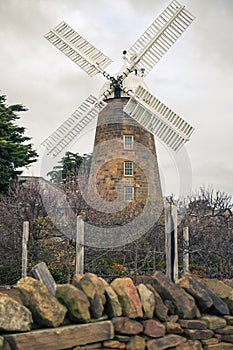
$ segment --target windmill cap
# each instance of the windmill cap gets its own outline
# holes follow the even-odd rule
[[[141,75],[142,75],[142,72],[136,70],[131,73],[125,78],[124,79],[122,83],[123,87],[134,92],[135,92],[137,88],[139,85],[148,90],[148,88],[143,79]],[[101,89],[99,93],[99,97],[107,90],[110,88],[111,81],[107,80]],[[118,73],[117,76],[121,75],[126,69],[127,68],[125,64],[124,64]],[[129,97],[129,95],[122,91],[121,93],[121,97]],[[106,98],[114,98],[114,92],[113,92]]]

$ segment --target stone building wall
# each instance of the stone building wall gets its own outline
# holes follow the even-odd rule
[[[99,114],[96,131],[89,186],[92,193],[106,201],[124,201],[124,186],[132,186],[134,190],[134,201],[142,203],[144,207],[149,198],[156,202],[161,203],[162,196],[158,165],[154,139],[154,136],[142,127],[130,117],[123,112],[123,109],[129,98],[116,98],[107,100],[107,105]],[[132,176],[124,176],[124,161],[133,161],[133,172]],[[133,135],[133,149],[124,149],[124,135]]]

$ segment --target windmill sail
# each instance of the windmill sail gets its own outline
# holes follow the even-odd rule
[[[70,26],[63,22],[47,33],[44,37],[91,76],[101,73],[111,81],[110,87],[104,92],[98,100],[92,95],[74,112],[70,118],[66,121],[49,137],[41,144],[46,147],[48,154],[52,153],[55,156],[64,149],[103,108],[106,104],[103,100],[109,97],[114,89],[115,97],[117,97],[118,88],[132,96],[123,110],[135,119],[144,127],[157,136],[174,150],[179,150],[184,143],[188,140],[194,128],[146,90],[139,86],[135,93],[123,85],[123,80],[131,73],[138,73],[133,70],[144,69],[144,76],[148,74],[155,65],[188,27],[195,17],[175,0],[173,0],[161,14],[134,44],[125,56],[129,64],[125,71],[120,76],[112,77],[104,70],[112,61],[71,28]]]
[[[182,6],[176,1],[172,1],[168,6],[127,52],[126,57],[131,63],[131,68],[145,69],[144,76],[146,76],[154,66],[162,57],[188,27],[194,19],[194,16],[186,10],[184,6]]]
[[[55,157],[67,146],[77,137],[86,126],[88,124],[97,116],[99,112],[105,107],[106,103],[102,101],[98,101],[96,97],[90,95],[78,108],[62,125],[45,140],[42,144],[47,150],[47,155],[51,154]]]
[[[140,85],[136,91],[134,97],[132,97],[124,108],[124,112],[125,112],[132,117],[142,125],[146,129],[152,133],[173,149],[173,150],[178,151],[182,146],[188,140],[194,129],[192,126],[185,121],[168,107],[142,87]]]
[[[108,65],[112,63],[112,60],[110,59],[81,36],[76,32],[68,25],[64,22],[61,22],[60,24],[46,34],[45,37],[50,42],[63,53],[78,65],[87,73],[92,77],[98,73],[105,73],[104,70]]]

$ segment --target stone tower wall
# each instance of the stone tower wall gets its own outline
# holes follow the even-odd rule
[[[104,200],[109,202],[117,200],[124,201],[124,186],[132,186],[134,189],[134,201],[142,203],[144,208],[144,206],[148,200],[150,188],[149,182],[153,182],[153,200],[161,203],[162,196],[158,166],[154,138],[154,136],[142,127],[130,117],[122,111],[129,98],[108,99],[107,105],[99,114],[95,138],[92,162],[91,171],[93,175],[92,180],[93,183],[89,185],[93,194],[94,192]],[[124,161],[133,161],[133,176],[124,176]],[[133,148],[129,150],[124,148],[124,135],[133,135]]]

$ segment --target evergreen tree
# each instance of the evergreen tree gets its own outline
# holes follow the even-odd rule
[[[64,157],[58,163],[58,165],[54,166],[52,171],[50,171],[47,175],[50,177],[50,181],[55,184],[59,184],[61,185],[74,178],[78,176],[78,172],[81,171],[83,175],[84,171],[88,177],[90,170],[92,156],[91,154],[87,154],[81,155],[78,153],[74,153],[67,151],[69,152],[66,152]],[[82,167],[82,169],[79,168]]]
[[[6,103],[6,98],[4,95],[0,95],[0,193],[6,193],[9,187],[12,183],[22,172],[21,168],[30,164],[36,161],[38,154],[34,151],[31,144],[27,142],[32,139],[24,135],[25,131],[25,127],[16,126],[15,121],[21,117],[17,113],[28,110],[19,104],[7,106]]]

